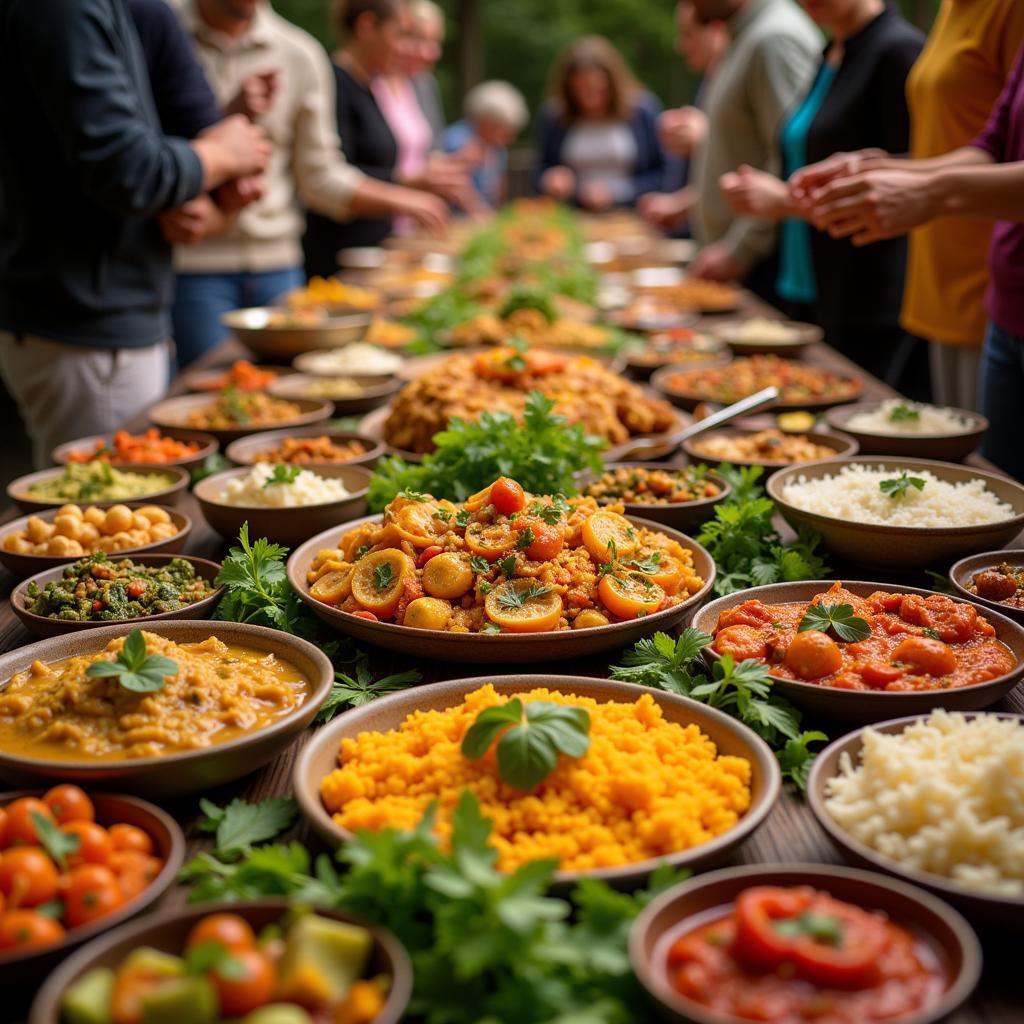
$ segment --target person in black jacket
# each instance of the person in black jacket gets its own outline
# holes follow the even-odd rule
[[[924,397],[926,369],[917,357],[918,340],[907,336],[898,325],[907,249],[904,237],[863,249],[814,229],[805,219],[785,180],[746,166],[719,179],[723,192],[736,213],[782,220],[777,291],[793,316],[823,326],[828,343],[892,385],[899,383]],[[791,110],[780,128],[784,177],[837,152],[877,147],[890,152],[906,152],[909,138],[909,115],[904,91],[906,78],[924,43],[923,35],[881,0],[800,0],[815,20],[829,30],[831,38],[808,92]]]
[[[239,116],[219,122],[191,143],[162,132],[138,37],[123,0],[47,0],[41,12],[38,0],[6,0],[0,10],[0,371],[25,420],[37,464],[46,465],[52,446],[77,436],[114,430],[163,395],[166,385],[172,280],[170,250],[155,219],[204,191],[261,170],[269,153],[262,131]]]

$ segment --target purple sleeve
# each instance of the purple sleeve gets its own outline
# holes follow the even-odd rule
[[[1005,162],[1008,158],[1008,143],[1010,132],[1011,109],[1018,93],[1024,85],[1024,46],[1018,55],[1013,69],[996,103],[991,112],[986,126],[970,145],[987,153],[997,162]]]

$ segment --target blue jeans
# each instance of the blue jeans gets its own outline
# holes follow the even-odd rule
[[[990,321],[988,326],[982,354],[980,394],[981,413],[991,421],[981,449],[982,454],[1016,479],[1024,481],[1024,447],[1021,443],[1020,434],[1021,399],[1024,394],[1024,336],[1011,334]]]
[[[271,305],[286,292],[305,283],[301,267],[290,267],[277,270],[258,272],[223,273],[187,273],[177,275],[175,300],[171,308],[178,367],[186,367],[223,340],[229,333],[219,321],[222,315],[238,308]]]

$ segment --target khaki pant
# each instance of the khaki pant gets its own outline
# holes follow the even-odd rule
[[[14,397],[33,445],[33,459],[38,469],[53,464],[50,455],[56,445],[84,436],[109,433],[121,427],[164,396],[167,388],[170,347],[168,342],[137,348],[107,349],[71,345],[31,335],[16,335],[0,330],[0,373],[9,392]]]
[[[932,341],[928,342],[933,403],[979,412],[979,375],[981,355],[981,347],[948,344]]]

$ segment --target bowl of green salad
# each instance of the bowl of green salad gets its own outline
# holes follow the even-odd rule
[[[21,511],[29,513],[70,504],[88,504],[105,507],[125,502],[142,500],[173,504],[178,501],[189,485],[190,475],[187,469],[170,465],[155,466],[140,464],[127,464],[116,467],[108,463],[97,461],[85,463],[72,463],[22,476],[9,484],[6,494]]]

